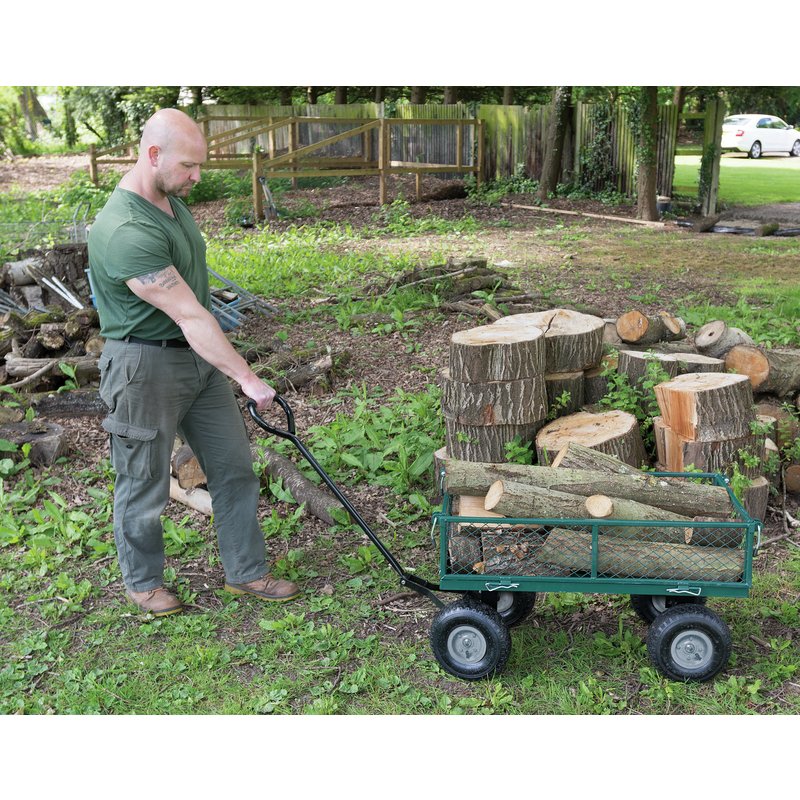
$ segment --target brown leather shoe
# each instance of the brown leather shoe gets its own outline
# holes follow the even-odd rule
[[[173,594],[163,587],[159,587],[155,589],[143,592],[135,592],[130,590],[126,590],[127,597],[143,612],[152,614],[154,616],[159,617],[177,613],[181,611],[183,607],[179,599]]]
[[[284,602],[297,598],[300,593],[299,587],[292,582],[275,578],[269,574],[265,574],[262,578],[243,584],[237,584],[225,583],[225,589],[234,594],[251,594],[270,601]]]

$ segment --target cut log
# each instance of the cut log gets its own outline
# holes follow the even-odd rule
[[[552,418],[569,414],[579,411],[586,401],[584,389],[584,372],[555,373],[549,373],[544,376],[547,410],[542,416],[542,420],[547,416]]]
[[[544,372],[545,360],[545,344],[542,331],[536,327],[501,327],[501,320],[492,324],[454,333],[451,338],[449,367],[451,380],[465,382],[475,382],[514,381],[528,379]]]
[[[547,465],[568,442],[575,442],[608,453],[633,466],[638,467],[645,463],[647,458],[637,420],[634,415],[618,410],[613,410],[597,414],[580,412],[555,420],[544,427],[536,436],[535,441],[539,464]]]
[[[688,517],[704,514],[726,517],[732,512],[728,492],[722,487],[698,483],[678,478],[673,479],[655,476],[651,473],[637,470],[611,456],[571,443],[559,453],[559,457],[567,458],[579,450],[589,469],[472,462],[447,458],[446,463],[445,487],[451,495],[485,495],[493,483],[499,480],[523,483],[558,492],[569,493],[585,497],[600,494],[634,501]]]
[[[59,362],[75,367],[78,379],[89,380],[99,377],[99,371],[97,367],[97,359],[89,356],[68,358],[55,356],[51,358],[37,359],[30,359],[22,357],[17,357],[9,353],[6,357],[6,367],[9,376],[18,377],[26,377],[38,372],[44,367],[51,364],[46,374],[63,377],[64,373],[59,368]]]
[[[65,323],[48,323],[41,326],[36,334],[36,338],[45,349],[51,351],[58,351],[64,349],[66,345]]]
[[[28,456],[31,464],[35,466],[52,466],[56,460],[66,453],[68,448],[67,434],[64,428],[57,424],[38,419],[31,422],[19,422],[0,425],[0,439],[4,439],[20,447],[29,443],[30,449]],[[10,454],[4,454],[7,458]]]
[[[303,475],[291,460],[265,447],[255,447],[250,449],[254,458],[264,465],[265,471],[271,478],[283,480],[283,484],[298,504],[305,504],[306,512],[329,524],[334,524],[333,511],[342,507],[339,501],[325,489],[319,487]]]
[[[782,404],[777,402],[763,400],[755,404],[757,418],[764,416],[773,417],[777,420],[774,433],[771,437],[775,442],[780,450],[790,446],[800,434],[800,421],[797,416],[790,411]]]
[[[800,465],[796,464],[792,464],[784,469],[784,486],[787,492],[795,494],[800,493]]]
[[[800,349],[766,349],[748,345],[737,345],[728,352],[725,358],[725,365],[727,369],[749,377],[754,392],[773,394],[780,398],[794,396],[800,389]]]
[[[205,486],[207,482],[206,476],[191,448],[186,444],[184,444],[174,452],[172,458],[171,463],[173,474],[177,479],[179,486],[183,489],[193,489],[201,486]]]
[[[629,579],[647,578],[667,580],[737,582],[741,580],[744,566],[744,553],[736,548],[698,547],[679,543],[645,542],[618,539],[608,536],[599,536],[597,573],[602,576]],[[537,561],[563,568],[565,574],[586,574],[592,571],[592,534],[561,528],[554,528],[536,554]]]
[[[444,476],[446,463],[448,459],[447,447],[442,447],[434,452],[433,457],[433,475],[432,475],[434,490],[433,494],[432,505],[435,505],[441,502]]]
[[[491,486],[485,498],[485,508],[507,517],[545,519],[586,519],[591,516],[587,508],[587,498],[577,495],[501,479]],[[691,518],[632,501],[612,497],[607,499],[613,506],[612,518],[620,520],[663,521],[686,523],[686,526],[662,527],[615,526],[603,529],[607,533],[622,538],[633,538],[645,541],[667,541],[684,543],[691,538]]]
[[[662,341],[669,341],[685,338],[685,323],[679,318],[662,311],[655,315],[647,315],[637,310],[632,310],[620,316],[616,322],[617,334],[623,342],[644,345]]]
[[[189,489],[185,489],[180,486],[177,478],[170,476],[170,498],[187,506],[207,516],[211,516],[213,513],[211,498],[207,490],[199,488]]]
[[[327,354],[316,360],[289,371],[284,375],[275,378],[271,383],[279,394],[284,394],[290,391],[294,391],[303,386],[329,375],[334,366],[332,354]]]
[[[544,312],[529,314],[522,314],[505,317],[492,324],[492,328],[508,328],[519,331],[540,330],[544,332],[546,351],[544,371],[548,373],[560,373],[581,371],[598,365],[602,357],[603,337],[605,321],[601,318],[566,309],[553,309]]]
[[[700,352],[711,357],[723,359],[730,349],[738,345],[754,345],[753,341],[749,335],[739,328],[728,326],[723,320],[715,320],[704,325],[699,329],[695,337],[695,345]]]
[[[34,272],[42,263],[42,257],[29,257],[16,262],[8,262],[3,265],[2,276],[3,282],[16,287],[28,286],[36,283]]]
[[[619,354],[618,372],[626,374],[630,385],[635,387],[643,381],[647,374],[647,364],[652,361],[657,361],[670,378],[683,374],[706,372],[724,372],[724,364],[722,360],[694,353],[664,353],[651,350],[645,351],[621,350]]]
[[[448,537],[448,553],[450,562],[449,567],[450,571],[457,574],[468,574],[482,569],[483,555],[481,540],[483,526],[479,524],[464,523],[456,526],[450,533]],[[483,518],[491,515],[483,509],[483,497],[461,496],[458,500],[458,515],[462,517],[476,517]]]
[[[531,443],[541,426],[541,422],[517,425],[476,426],[462,425],[444,416],[447,452],[453,457],[467,460],[500,463],[507,461],[506,445],[517,439],[523,444]]]
[[[585,502],[586,511],[588,516],[592,518],[598,518],[605,519],[614,516],[614,504],[611,498],[605,495],[598,494],[589,496]]]
[[[444,415],[458,424],[480,426],[535,423],[544,421],[547,413],[545,387],[545,379],[541,376],[532,376],[526,379],[512,381],[466,382],[452,380],[448,368],[440,371],[442,390],[442,410]]]
[[[603,343],[608,344],[616,346],[621,344],[622,342],[616,329],[616,318],[604,318]]]
[[[770,493],[770,482],[765,476],[759,476],[751,481],[750,486],[744,490],[743,503],[744,508],[752,518],[764,522]]]
[[[675,433],[688,439],[698,441],[712,441],[739,438],[750,434],[751,424],[755,419],[752,391],[746,376],[721,373],[694,373],[679,376],[669,381],[656,385],[654,389],[664,423]]]

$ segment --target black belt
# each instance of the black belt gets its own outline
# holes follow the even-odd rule
[[[190,349],[188,342],[182,339],[171,339],[149,340],[130,335],[121,340],[127,343],[132,343],[158,347],[165,348],[171,348]]]

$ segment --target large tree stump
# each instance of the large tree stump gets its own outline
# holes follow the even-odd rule
[[[634,415],[618,410],[596,413],[580,412],[557,419],[544,427],[537,435],[535,441],[539,464],[550,464],[565,444],[573,441],[618,457],[622,461],[636,467],[646,462],[647,458],[637,420]]]
[[[661,341],[669,341],[685,338],[686,334],[686,325],[681,319],[663,311],[655,315],[649,316],[637,310],[632,310],[620,316],[616,321],[616,331],[622,341],[642,345],[652,344]]]
[[[629,500],[688,517],[712,515],[724,518],[730,516],[732,510],[728,494],[724,488],[677,478],[673,479],[656,476],[649,472],[636,470],[613,457],[587,448],[581,448],[585,452],[616,463],[621,468],[627,468],[628,472],[622,472],[612,467],[612,472],[598,459],[591,463],[598,465],[588,468],[572,469],[561,466],[557,467],[469,462],[457,459],[445,459],[445,487],[451,495],[485,495],[496,481],[526,484],[557,492],[574,494],[583,497],[603,495]],[[580,446],[572,444],[568,448],[573,449]]]
[[[715,320],[704,325],[699,329],[695,337],[695,345],[700,352],[711,357],[723,359],[729,350],[739,344],[753,345],[754,343],[750,336],[741,329],[734,327],[729,327],[723,320]]]
[[[655,393],[664,423],[674,432],[688,439],[699,441],[713,441],[743,437],[750,433],[751,425],[755,420],[752,391],[746,376],[721,373],[693,373],[680,376],[655,386]]]
[[[544,420],[547,413],[545,387],[545,381],[541,375],[513,381],[467,382],[452,380],[448,368],[440,371],[442,390],[442,410],[444,415],[457,424],[480,426],[535,423]]]
[[[743,505],[748,514],[753,518],[762,522],[765,520],[770,492],[770,482],[765,476],[759,476],[751,481],[750,486],[744,490]]]
[[[446,445],[448,452],[453,457],[468,460],[502,463],[507,460],[506,445],[517,439],[523,444],[531,443],[543,423],[539,422],[517,425],[473,426],[460,424],[445,416]]]
[[[31,464],[35,466],[50,466],[60,457],[65,454],[68,448],[67,434],[64,428],[57,424],[38,419],[31,422],[25,422],[11,423],[0,425],[0,439],[5,439],[20,447],[26,444],[30,444],[29,459]]]
[[[736,582],[741,580],[744,566],[744,553],[736,548],[700,547],[678,543],[650,542],[623,540],[608,536],[600,536],[598,548],[598,574],[607,577],[630,579],[660,579],[664,580]],[[537,561],[563,568],[566,574],[583,574],[592,572],[592,535],[578,530],[554,528],[536,554]]]
[[[579,411],[585,402],[584,382],[585,382],[583,371],[564,373],[547,373],[544,377],[547,411],[540,419],[544,419],[546,415],[555,416],[562,416]]]
[[[453,381],[470,382],[514,381],[532,378],[544,372],[545,358],[545,345],[542,331],[536,327],[520,328],[513,326],[508,328],[498,327],[498,323],[454,333],[451,338],[449,367],[450,377]]]
[[[596,366],[601,361],[605,320],[597,317],[565,309],[554,309],[538,313],[516,315],[505,317],[493,323],[491,327],[519,330],[541,329],[544,333],[546,348],[546,357],[544,371],[548,373],[564,373],[580,371]]]
[[[800,389],[800,349],[783,348],[770,350],[748,345],[736,345],[725,355],[725,365],[727,369],[749,377],[754,392],[773,394],[781,398],[795,395]]]
[[[748,477],[757,477],[763,472],[764,443],[765,435],[748,432],[743,435],[726,439],[710,440],[695,440],[683,436],[667,425],[661,417],[653,417],[654,430],[658,460],[669,471],[682,472],[691,469],[725,474],[730,476],[735,463],[739,468],[740,472]],[[748,456],[758,458],[758,462],[753,464]]]

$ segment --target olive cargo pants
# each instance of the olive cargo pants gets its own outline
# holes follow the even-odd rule
[[[102,425],[110,433],[111,460],[116,472],[114,503],[114,534],[123,581],[130,591],[147,591],[162,585],[164,562],[163,532],[160,518],[169,499],[171,455],[176,432],[190,445],[207,477],[222,564],[228,583],[246,583],[267,573],[264,538],[256,517],[261,483],[253,471],[249,441],[242,416],[227,378],[193,351],[107,340],[99,362],[101,374],[100,395],[110,410]]]

